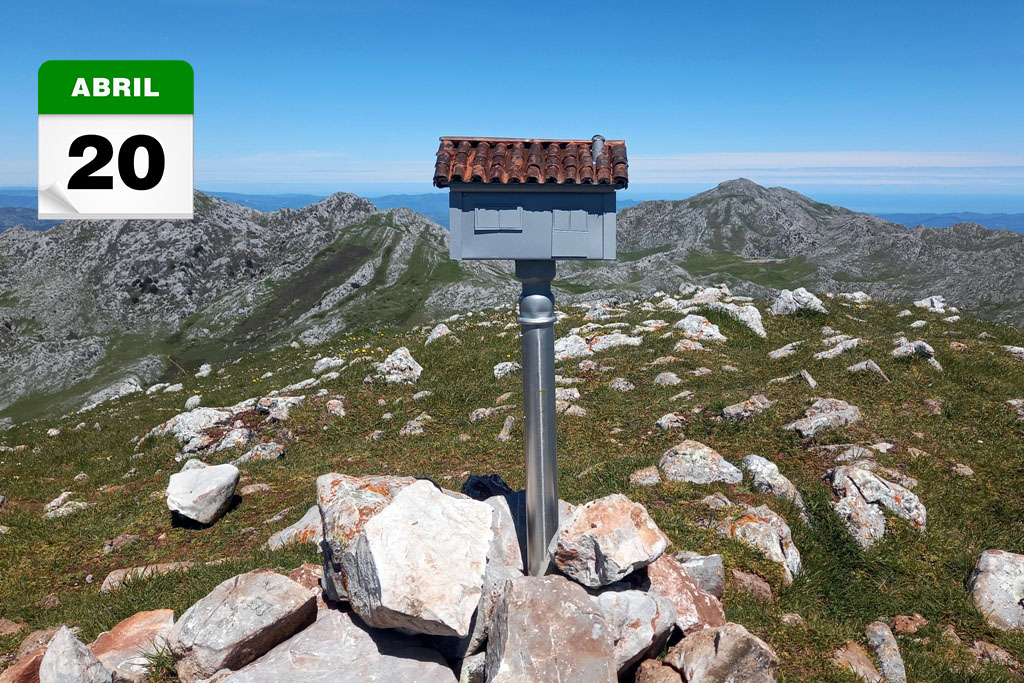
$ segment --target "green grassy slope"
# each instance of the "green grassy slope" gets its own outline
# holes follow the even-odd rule
[[[649,367],[650,360],[671,353],[680,331],[647,333],[643,346],[616,349],[594,357],[616,369],[609,374],[582,374],[571,360],[559,365],[560,374],[577,377],[588,417],[560,417],[558,437],[561,496],[576,504],[618,491],[645,504],[678,549],[722,553],[727,567],[745,568],[769,579],[778,599],[766,604],[729,587],[724,600],[727,616],[768,641],[781,657],[783,680],[848,681],[827,661],[830,653],[848,639],[863,640],[863,626],[876,619],[919,612],[931,622],[915,637],[898,637],[911,681],[1012,681],[1015,674],[994,664],[974,671],[965,649],[949,645],[939,634],[949,624],[967,644],[978,638],[996,643],[1024,662],[1024,634],[1005,634],[987,627],[967,597],[963,584],[983,549],[1024,550],[1024,427],[1004,401],[1024,397],[1024,365],[1000,347],[1023,342],[1018,331],[968,318],[951,325],[936,319],[918,331],[886,304],[858,310],[827,300],[831,315],[764,317],[769,339],[760,339],[733,321],[709,314],[730,340],[703,353],[687,352],[671,364]],[[499,472],[515,488],[523,485],[521,422],[508,444],[496,441],[502,417],[470,424],[469,411],[492,404],[504,392],[521,395],[518,376],[494,380],[492,366],[520,355],[514,330],[498,335],[515,314],[506,308],[450,324],[462,343],[422,345],[427,331],[401,327],[340,337],[324,344],[246,356],[209,378],[185,378],[186,393],[131,396],[59,423],[27,425],[0,434],[0,444],[28,446],[21,452],[0,452],[0,491],[10,499],[0,511],[0,522],[11,530],[0,538],[0,615],[39,628],[66,622],[81,626],[86,641],[138,610],[168,607],[179,613],[225,578],[258,566],[285,571],[320,557],[313,545],[272,553],[260,549],[270,534],[296,521],[315,500],[314,478],[327,472],[386,473],[427,477],[449,488],[458,489],[467,473]],[[322,399],[309,399],[280,427],[264,427],[260,437],[284,442],[288,456],[280,462],[245,464],[242,485],[264,482],[273,490],[247,496],[209,529],[173,527],[162,494],[170,474],[180,469],[170,438],[135,443],[155,425],[181,411],[186,397],[199,391],[206,406],[227,405],[306,378],[315,360],[325,355],[382,355],[404,344],[425,369],[417,386],[364,385],[370,365],[359,363],[325,386],[345,398],[346,418],[330,417]],[[812,445],[853,442],[896,444],[880,461],[920,480],[915,492],[928,508],[928,532],[923,535],[890,518],[885,538],[869,551],[860,550],[831,509],[821,476],[831,463]],[[686,414],[685,437],[709,444],[735,465],[750,452],[774,460],[804,494],[812,524],[802,524],[791,506],[747,486],[668,484],[647,488],[629,485],[630,472],[656,463],[661,454],[684,437],[654,428],[656,418],[675,409]],[[698,501],[719,490],[736,502],[765,503],[788,519],[806,569],[789,588],[783,585],[780,569],[741,543],[722,539],[700,525],[713,514]],[[864,421],[805,441],[780,427],[803,413],[813,396],[839,397],[860,407]],[[99,584],[115,568],[181,560],[225,562],[131,583],[114,595],[99,595]],[[939,374],[922,362],[893,360],[891,339],[899,330],[932,343],[946,371]],[[757,392],[778,401],[772,408],[744,423],[732,424],[715,419],[722,407]],[[813,360],[825,324],[869,341],[834,360]],[[93,507],[61,520],[43,520],[42,506],[66,489]],[[867,357],[879,362],[893,383],[844,369]],[[433,417],[422,436],[401,438],[397,431],[423,410]],[[804,383],[766,384],[805,367],[821,384],[814,391]],[[142,539],[106,556],[101,550],[104,541],[126,532]],[[770,362],[767,352],[794,340],[808,340],[792,357]],[[625,322],[662,318],[673,324],[680,314],[642,311],[634,305]],[[685,381],[675,388],[653,385],[653,377],[663,370],[676,371]],[[573,308],[555,330],[559,336],[582,322],[582,310]],[[637,389],[622,395],[606,386],[617,375],[635,382]],[[807,622],[807,629],[783,626],[779,616],[799,612]],[[953,463],[967,463],[976,473],[972,479],[952,475]],[[9,657],[21,638],[0,638],[0,652]],[[211,456],[208,462],[225,462],[239,455],[230,451]],[[930,414],[924,400],[941,400],[941,415]],[[690,401],[670,401],[683,388],[696,393]],[[703,378],[685,373],[702,365],[714,371]],[[949,350],[950,339],[967,343],[965,352]],[[385,431],[379,442],[364,438],[376,428]],[[423,389],[434,395],[414,402],[410,395]],[[59,606],[41,607],[47,595],[57,596]],[[62,429],[56,438],[45,435],[52,425]],[[88,428],[73,431],[80,418]]]

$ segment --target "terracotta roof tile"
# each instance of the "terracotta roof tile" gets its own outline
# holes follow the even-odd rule
[[[587,184],[611,185],[619,190],[628,186],[628,165],[625,140],[606,140],[595,162],[592,158],[591,151],[594,140],[562,140],[441,137],[433,179],[435,187],[443,188],[454,182],[511,184],[522,183]]]

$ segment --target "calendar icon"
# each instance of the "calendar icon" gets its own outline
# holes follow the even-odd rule
[[[194,73],[188,62],[172,60],[63,60],[46,62],[39,68],[38,87],[39,172],[38,219],[191,219],[193,215],[193,145]]]

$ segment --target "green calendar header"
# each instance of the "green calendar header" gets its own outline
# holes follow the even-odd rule
[[[38,73],[38,114],[194,114],[194,73],[190,63],[180,60],[53,60],[42,63]]]

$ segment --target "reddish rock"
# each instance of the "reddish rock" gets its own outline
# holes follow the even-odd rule
[[[317,607],[318,611],[330,608],[325,601],[322,587],[323,569],[322,565],[310,563],[306,563],[286,574],[288,578],[308,589],[316,591],[317,597]]]
[[[851,672],[865,683],[882,683],[883,678],[863,646],[851,641],[845,644],[832,655],[831,661],[836,666]]]
[[[670,555],[663,555],[646,568],[652,591],[668,599],[675,606],[677,613],[676,624],[684,635],[703,628],[723,626],[726,622],[725,615],[721,604],[716,597],[698,587],[680,562]]]
[[[673,668],[655,659],[648,659],[641,663],[636,673],[635,683],[682,683],[681,675]]]
[[[18,658],[12,666],[0,674],[0,683],[39,683],[39,668],[46,651],[46,647],[40,647]]]
[[[146,657],[165,647],[167,637],[174,623],[174,611],[169,609],[140,612],[120,622],[109,631],[102,634],[89,647],[95,657],[109,670],[114,674],[116,682],[144,683],[147,678],[149,663]]]
[[[898,633],[911,634],[915,633],[928,624],[928,620],[924,618],[919,614],[916,613],[911,616],[901,615],[894,617],[892,626],[894,631]]]
[[[737,590],[750,593],[763,600],[768,601],[774,600],[774,596],[770,584],[760,577],[753,573],[738,569],[732,568],[730,573],[734,586]]]
[[[4,637],[16,634],[23,630],[27,626],[4,618],[0,618],[0,637]]]

